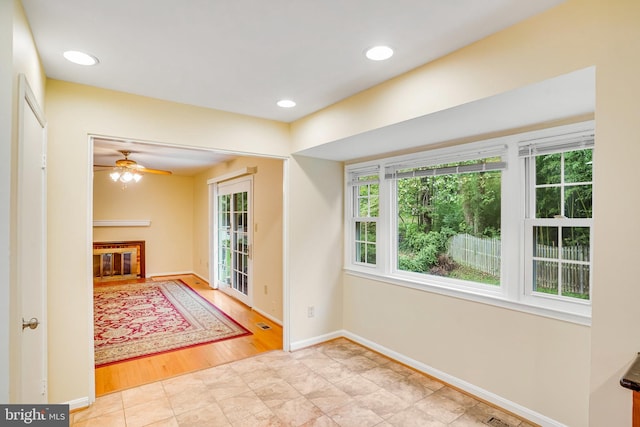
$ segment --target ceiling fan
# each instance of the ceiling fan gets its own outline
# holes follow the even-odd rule
[[[110,173],[110,177],[115,181],[126,183],[133,181],[137,182],[142,178],[142,174],[147,173],[163,175],[172,175],[171,171],[147,168],[137,163],[136,161],[129,159],[130,151],[124,150],[118,150],[124,157],[124,159],[117,159],[114,166],[100,165],[94,165],[94,167],[101,168],[111,168],[114,170]]]

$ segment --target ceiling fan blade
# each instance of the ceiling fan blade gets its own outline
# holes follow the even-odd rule
[[[172,172],[170,171],[154,169],[143,167],[145,166],[138,165],[137,168],[140,172],[145,173],[157,174],[162,175],[172,175]]]
[[[112,165],[104,165],[94,164],[93,167],[96,168],[108,168],[112,169],[115,167]]]

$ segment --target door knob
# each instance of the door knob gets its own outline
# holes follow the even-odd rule
[[[29,321],[25,321],[23,317],[22,322],[22,329],[24,330],[25,328],[36,329],[39,324],[39,323],[38,319],[34,317],[35,318],[31,318]]]

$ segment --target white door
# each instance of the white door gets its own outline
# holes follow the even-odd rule
[[[252,226],[251,201],[252,178],[244,178],[239,180],[217,184],[217,189],[215,193],[214,216],[215,216],[214,225],[216,256],[215,273],[216,284],[218,288],[251,307],[252,303],[252,262],[251,258],[252,246]]]
[[[28,84],[25,77],[20,75],[20,93],[18,149],[18,163],[17,262],[18,298],[23,320],[21,345],[20,349],[21,381],[20,402],[34,404],[47,403],[47,358],[46,285],[46,149],[46,131],[44,117]]]

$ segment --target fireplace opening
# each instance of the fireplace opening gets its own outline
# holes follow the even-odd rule
[[[144,241],[123,241],[121,242],[94,242],[93,247],[93,274],[94,280],[101,281],[145,278],[145,266]]]

